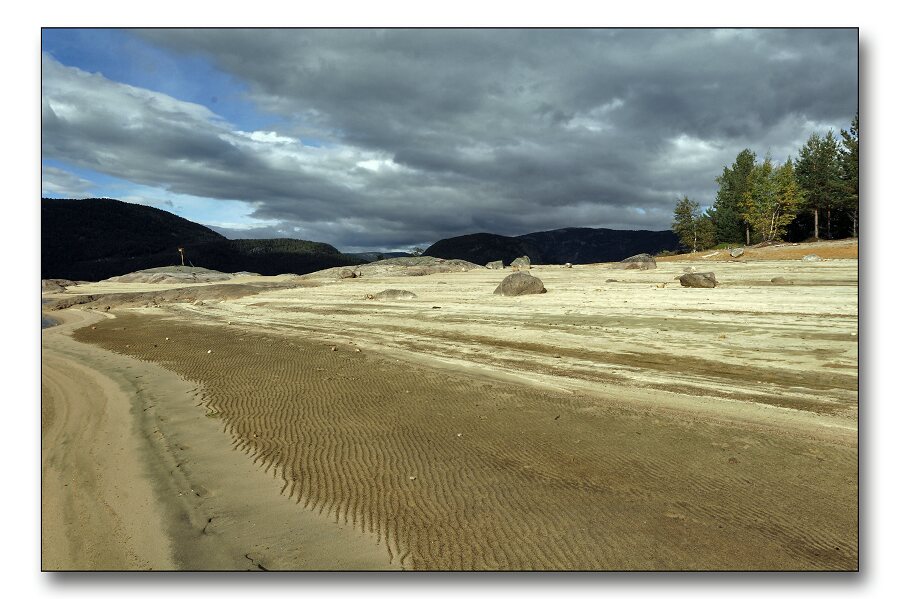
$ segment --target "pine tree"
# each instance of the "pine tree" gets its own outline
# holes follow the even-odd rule
[[[719,188],[710,216],[716,229],[716,236],[720,242],[741,242],[744,238],[749,245],[749,233],[750,225],[741,215],[740,204],[750,185],[750,176],[756,161],[756,154],[748,149],[740,151],[731,167],[725,167],[721,176],[716,178]]]
[[[842,205],[851,213],[853,222],[852,237],[858,237],[859,191],[859,116],[857,112],[852,121],[849,132],[841,129],[842,142],[839,159],[841,173],[840,177],[844,184]]]
[[[806,198],[806,208],[812,211],[814,216],[814,237],[819,240],[819,216],[824,211],[827,217],[827,236],[831,238],[831,210],[839,205],[838,201],[842,196],[841,192],[844,185],[840,178],[840,166],[838,160],[838,143],[830,130],[824,138],[814,133],[800,150],[796,170],[797,178]]]

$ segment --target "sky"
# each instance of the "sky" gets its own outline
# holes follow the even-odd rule
[[[781,162],[796,154],[810,134],[846,129],[858,108],[858,37],[856,29],[107,29],[43,29],[41,39],[41,192],[44,197],[108,197],[162,208],[236,238],[292,237],[327,242],[344,251],[392,250],[425,247],[442,238],[482,231],[510,235],[575,226],[660,230],[669,228],[675,202],[685,194],[705,207],[714,202],[717,177],[744,147]]]

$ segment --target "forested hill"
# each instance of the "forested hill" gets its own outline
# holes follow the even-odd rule
[[[76,280],[99,280],[141,269],[180,264],[179,247],[184,248],[186,263],[226,272],[248,271],[268,275],[287,273],[302,274],[336,266],[363,263],[362,259],[342,254],[329,244],[293,239],[248,239],[230,240],[206,227],[157,208],[127,203],[107,198],[76,200],[43,198],[41,204],[41,278],[62,278]]]
[[[432,257],[463,259],[482,265],[490,261],[503,260],[506,265],[518,256],[527,255],[535,264],[560,264],[568,262],[580,264],[617,261],[639,253],[656,253],[666,250],[675,250],[678,246],[678,239],[672,231],[637,231],[596,228],[566,228],[549,231],[538,232],[512,237],[486,233],[472,234],[440,240],[427,249],[424,254]]]

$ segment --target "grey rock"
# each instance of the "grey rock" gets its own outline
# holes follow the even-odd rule
[[[519,269],[531,269],[531,264],[530,259],[527,255],[515,259],[511,264],[511,267]]]
[[[524,272],[517,272],[505,277],[493,293],[506,296],[515,296],[546,293],[543,283],[540,279]]]
[[[777,285],[791,285],[794,283],[784,277],[778,276],[771,279],[771,283]]]
[[[175,266],[145,269],[126,274],[105,279],[106,282],[129,283],[133,282],[138,283],[162,284],[199,283],[224,281],[232,279],[234,275],[200,267]]]
[[[564,264],[565,269],[566,268],[572,268],[572,264],[567,262],[567,263]]]
[[[622,269],[636,269],[645,270],[658,268],[655,259],[649,254],[644,253],[633,256],[627,258],[618,263],[615,267]]]
[[[811,254],[803,256],[802,261],[813,262],[821,261],[823,259],[822,258],[815,254]]]
[[[501,270],[505,267],[504,266],[502,259],[497,261],[493,261],[486,264],[486,268],[490,269]]]
[[[736,258],[741,256],[745,253],[743,248],[735,248],[730,251],[730,255],[732,258]]]
[[[707,272],[705,273],[690,273],[682,275],[679,279],[680,282],[683,287],[704,288],[712,288],[716,287],[718,283],[713,272]]]
[[[367,297],[376,300],[400,300],[413,299],[418,298],[416,294],[407,290],[393,289],[388,289]]]
[[[435,258],[427,256],[419,256],[417,257],[405,257],[388,259],[354,267],[353,271],[358,277],[401,276],[423,276],[437,273],[460,272],[482,269],[485,267],[464,260]],[[302,280],[313,279],[333,279],[339,276],[339,272],[347,267],[335,267],[300,276]]]
[[[357,273],[350,269],[343,268],[338,273],[338,278],[343,279],[357,278]]]

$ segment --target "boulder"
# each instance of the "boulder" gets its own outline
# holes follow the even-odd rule
[[[338,271],[338,279],[348,279],[357,277],[357,273],[350,269],[345,268]]]
[[[683,271],[685,273],[692,273],[696,272],[696,268],[691,266],[684,268]]]
[[[810,254],[802,257],[802,261],[813,262],[820,261],[823,259],[822,258],[815,254]]]
[[[400,300],[413,299],[418,298],[416,294],[407,290],[393,289],[388,289],[367,297],[370,299],[379,300]]]
[[[531,268],[530,258],[526,255],[515,259],[511,264],[511,267],[518,269],[524,269],[526,270]]]
[[[657,268],[655,259],[649,254],[644,253],[629,257],[623,260],[616,265],[617,268],[626,269],[637,269],[644,270]]]
[[[486,268],[491,269],[503,270],[504,266],[502,259],[497,261],[493,261],[486,264]]]
[[[771,283],[775,285],[791,285],[794,283],[784,277],[778,276],[771,279]]]
[[[712,288],[716,287],[718,283],[713,272],[708,272],[704,273],[688,273],[679,277],[679,281],[683,287],[705,288]]]
[[[543,283],[540,279],[524,272],[517,272],[505,277],[493,293],[506,296],[515,296],[546,293]]]
[[[564,264],[565,269],[566,268],[572,268],[572,264],[568,262]]]
[[[737,258],[743,255],[744,253],[744,249],[742,248],[735,248],[730,251],[730,256],[733,258]]]

